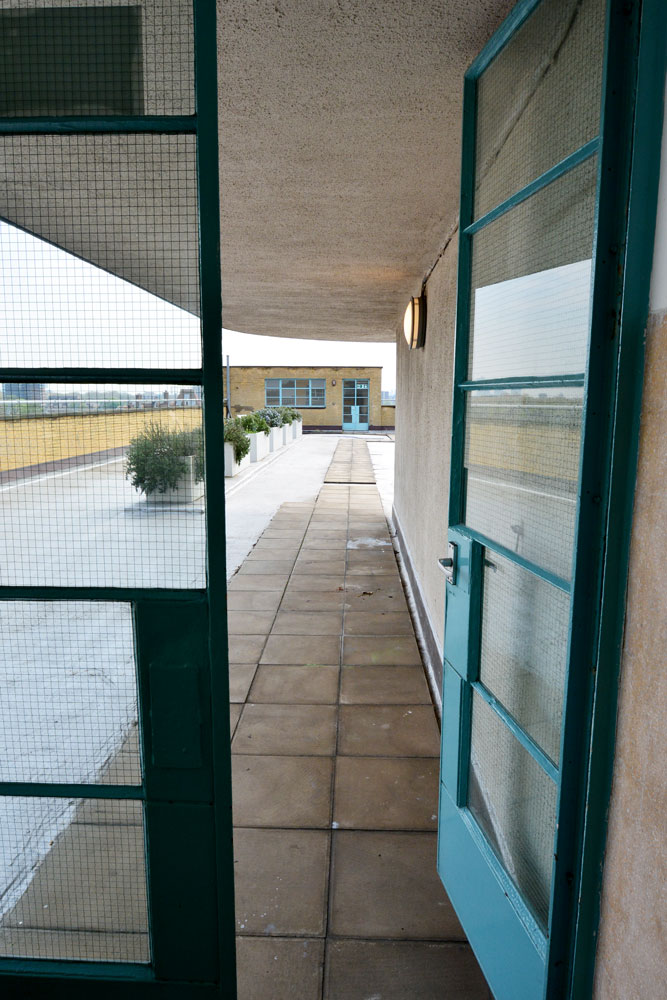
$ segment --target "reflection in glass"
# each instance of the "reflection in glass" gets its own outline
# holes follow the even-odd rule
[[[548,922],[557,798],[557,787],[482,698],[473,691],[472,722],[468,806],[501,861],[544,929]]]
[[[568,642],[569,595],[487,548],[484,559],[480,668],[480,680],[546,753],[558,765]]]
[[[466,525],[564,579],[570,578],[576,514],[583,390],[572,389],[474,391],[467,394],[465,459],[466,479]]]

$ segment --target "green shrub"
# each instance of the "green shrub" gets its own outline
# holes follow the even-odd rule
[[[281,407],[281,410],[289,412],[291,419],[286,422],[292,423],[295,421],[302,421],[302,415],[299,410],[293,407]]]
[[[269,427],[281,427],[283,423],[282,415],[280,408],[274,407],[264,407],[257,411],[258,415],[267,423]]]
[[[261,416],[259,412],[256,411],[252,413],[244,415],[239,418],[244,429],[249,433],[258,433],[262,432],[267,436],[270,430],[269,426],[265,419]]]
[[[186,456],[194,455],[194,475],[196,480],[202,480],[204,471],[203,438],[201,427],[191,430],[171,431],[152,421],[141,434],[131,440],[126,456],[125,473],[133,486],[145,494],[164,493],[169,489],[174,489],[187,470]]]
[[[283,406],[279,408],[282,419],[283,424],[291,425],[294,419],[293,414],[294,413],[293,408],[287,406]]]
[[[242,422],[242,418],[237,417],[226,420],[224,426],[224,439],[225,443],[229,443],[233,446],[235,463],[240,463],[245,456],[249,453],[250,447],[250,439]]]

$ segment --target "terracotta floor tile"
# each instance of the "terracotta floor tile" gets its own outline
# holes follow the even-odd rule
[[[281,755],[308,755],[325,756],[334,754],[337,708],[329,705],[280,705],[246,704],[231,747],[233,753]]]
[[[433,710],[430,706],[400,705],[342,705],[340,710],[338,752],[343,755],[412,757],[439,757],[439,733]]]
[[[322,939],[261,937],[250,937],[237,936],[237,1000],[320,1000],[323,968],[324,943]]]
[[[236,611],[276,611],[280,603],[282,595],[280,591],[269,591],[255,590],[247,591],[235,590],[228,593],[227,598],[227,607],[229,612]]]
[[[318,830],[273,830],[236,828],[234,836],[235,852],[235,885],[237,930],[239,934],[322,936],[324,932],[327,895],[329,833]]]
[[[345,666],[342,670],[340,699],[342,704],[422,704],[431,705],[431,697],[422,667],[382,666]]]
[[[249,635],[267,635],[271,630],[275,616],[274,611],[230,611],[228,614],[228,631],[229,635],[237,635],[242,636]]]
[[[273,634],[268,637],[260,662],[264,663],[285,664],[338,664],[340,656],[340,637],[335,635],[279,635]]]
[[[436,871],[436,833],[344,831],[334,831],[333,838],[330,933],[345,937],[464,941],[465,937]]]
[[[235,663],[257,663],[267,640],[267,635],[229,635],[229,661]]]
[[[341,611],[325,612],[288,612],[281,609],[276,617],[272,631],[274,635],[323,635],[340,636],[342,628],[342,615]]]
[[[371,997],[387,1000],[491,1000],[491,995],[470,947],[466,944],[412,941],[392,941],[333,940],[327,943],[327,965],[324,1000],[367,1000]]]
[[[336,760],[336,775],[334,797],[334,827],[345,829],[424,830],[431,831],[437,829],[437,807],[439,776],[439,760],[430,758],[340,757]]]
[[[344,630],[346,635],[414,635],[414,629],[410,615],[406,612],[351,612],[346,613],[344,623]]]
[[[257,669],[257,663],[249,664],[243,663],[241,664],[229,664],[230,703],[243,703],[246,699],[254,676]]]
[[[414,636],[410,635],[398,636],[385,635],[368,637],[358,636],[346,636],[343,645],[343,663],[351,665],[411,665],[420,666],[422,662],[418,647]]]
[[[335,665],[272,665],[260,665],[255,676],[249,697],[250,701],[257,704],[336,704],[338,699],[339,667]]]
[[[333,761],[330,757],[282,756],[235,754],[232,758],[233,819],[235,826],[281,828],[330,828],[330,814]]]

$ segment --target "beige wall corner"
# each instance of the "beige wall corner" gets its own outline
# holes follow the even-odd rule
[[[441,664],[444,623],[445,580],[436,560],[446,554],[450,453],[452,389],[455,329],[457,262],[457,240],[453,237],[427,282],[427,325],[425,347],[409,352],[401,331],[397,340],[396,466],[394,509],[405,558],[409,561],[438,651]],[[441,676],[435,678],[440,689]]]

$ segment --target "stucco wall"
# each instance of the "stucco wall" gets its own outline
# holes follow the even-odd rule
[[[298,408],[302,414],[304,427],[342,428],[343,405],[343,379],[369,379],[369,420],[371,429],[382,425],[381,388],[381,367],[346,367],[266,366],[230,366],[230,374],[232,410],[234,414],[248,412],[265,406],[265,378],[317,378],[326,380],[326,406],[322,408]]]
[[[667,495],[664,488],[667,480],[667,127],[663,135],[662,164],[656,239],[651,287],[651,315],[647,330],[645,376],[628,586],[627,608],[619,694],[616,752],[603,885],[601,917],[594,992],[595,1000],[626,1000],[667,996],[667,927],[666,923],[667,847],[665,828],[667,817],[667,787],[664,764],[664,735],[667,730],[667,675],[664,668],[667,645],[667,589],[664,582],[667,563]]]
[[[396,468],[394,504],[395,518],[401,531],[406,555],[412,565],[441,658],[444,627],[444,577],[436,561],[446,553],[453,362],[454,355],[457,242],[455,237],[450,243],[431,274],[426,287],[428,325],[424,349],[409,352],[401,331],[397,338]],[[441,667],[438,666],[437,686],[441,690]]]

